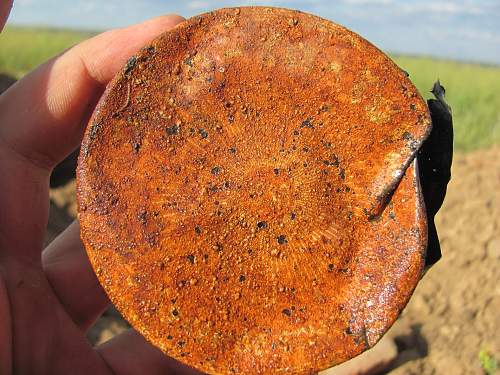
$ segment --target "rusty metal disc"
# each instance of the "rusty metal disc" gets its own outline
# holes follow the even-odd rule
[[[208,373],[309,373],[345,361],[375,344],[402,311],[421,275],[426,243],[426,219],[413,161],[416,152],[431,128],[427,106],[406,76],[387,56],[356,34],[332,22],[308,14],[282,9],[252,7],[237,9],[224,9],[192,18],[164,34],[131,59],[111,83],[91,119],[83,141],[78,168],[78,202],[82,238],[92,264],[106,292],[124,316],[146,338],[170,356]]]

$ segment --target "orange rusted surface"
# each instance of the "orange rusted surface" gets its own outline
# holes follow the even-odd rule
[[[139,332],[170,356],[206,372],[217,374],[311,373],[349,359],[375,344],[404,308],[421,275],[426,245],[426,219],[413,161],[415,153],[431,129],[427,106],[405,75],[387,56],[357,35],[336,24],[308,14],[275,8],[223,9],[193,18],[164,34],[131,59],[111,83],[92,118],[84,138],[78,167],[78,202],[82,238],[96,274],[115,305]]]

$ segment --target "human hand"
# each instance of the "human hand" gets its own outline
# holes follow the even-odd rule
[[[148,343],[136,332],[131,330],[94,349],[85,338],[85,333],[110,302],[96,278],[80,241],[78,222],[73,224],[44,250],[43,245],[49,205],[49,178],[52,168],[79,145],[87,122],[106,85],[134,52],[162,32],[182,21],[179,16],[163,16],[129,28],[110,31],[83,42],[37,68],[0,96],[0,205],[0,374],[193,374],[197,372],[166,356]],[[0,0],[0,30],[5,23],[12,1]]]

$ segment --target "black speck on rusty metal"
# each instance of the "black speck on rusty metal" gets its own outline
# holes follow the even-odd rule
[[[135,56],[131,56],[133,57],[129,58],[125,66],[124,70],[124,74],[127,75],[133,70],[135,66],[137,61],[137,57]]]

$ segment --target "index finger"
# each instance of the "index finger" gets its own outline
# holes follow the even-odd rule
[[[49,169],[73,150],[81,140],[86,122],[105,86],[133,53],[161,33],[171,28],[183,20],[180,16],[170,15],[156,18],[138,25],[123,29],[109,31],[88,40],[70,49],[61,55],[42,65],[13,86],[0,97],[0,143],[41,167]]]

